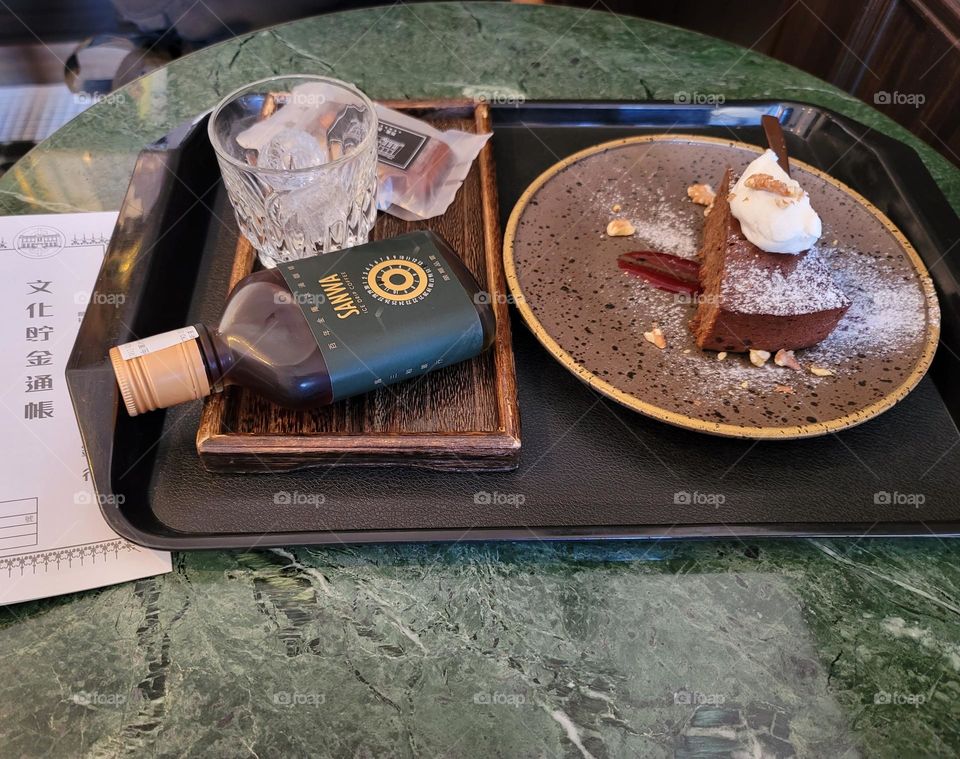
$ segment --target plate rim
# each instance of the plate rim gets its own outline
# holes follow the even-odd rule
[[[503,253],[505,276],[514,304],[537,339],[557,361],[575,376],[600,394],[646,416],[678,427],[716,436],[760,440],[788,440],[821,436],[853,427],[876,417],[893,407],[913,390],[929,369],[938,345],[940,332],[939,305],[935,288],[926,266],[908,239],[883,212],[857,191],[823,171],[801,160],[790,158],[791,163],[811,173],[845,193],[871,213],[892,235],[906,253],[915,270],[924,296],[926,336],[921,353],[908,376],[898,386],[867,406],[828,421],[775,427],[759,427],[707,421],[658,407],[621,390],[581,365],[548,333],[529,305],[520,285],[514,258],[514,240],[519,222],[531,199],[550,179],[569,166],[589,156],[626,145],[656,142],[685,142],[704,143],[744,149],[759,155],[765,152],[765,148],[737,140],[699,135],[655,133],[615,139],[584,148],[551,165],[529,184],[513,207],[504,232]]]

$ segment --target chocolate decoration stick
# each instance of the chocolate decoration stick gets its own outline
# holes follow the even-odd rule
[[[779,121],[775,116],[769,115],[762,115],[761,122],[769,147],[777,154],[778,164],[789,177],[790,173],[789,161],[784,134]]]

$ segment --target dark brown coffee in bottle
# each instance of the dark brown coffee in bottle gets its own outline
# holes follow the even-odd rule
[[[249,387],[279,405],[294,408],[316,407],[410,378],[471,358],[490,346],[494,338],[494,318],[484,293],[449,245],[434,232],[420,231],[256,272],[240,281],[229,296],[219,325],[215,328],[200,324],[111,348],[110,356],[124,404],[131,415],[197,399],[230,385]]]

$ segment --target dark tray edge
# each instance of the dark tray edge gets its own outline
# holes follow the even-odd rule
[[[816,523],[785,523],[777,525],[708,523],[684,526],[650,525],[646,526],[525,528],[424,529],[291,532],[257,536],[247,533],[222,533],[207,535],[177,535],[163,536],[135,529],[122,515],[117,508],[102,503],[101,510],[107,522],[119,535],[141,546],[158,550],[261,549],[289,546],[404,543],[408,542],[467,543],[507,541],[514,542],[536,542],[622,540],[651,541],[686,539],[716,540],[733,539],[832,538],[960,537],[960,522],[904,523],[861,523],[839,524],[829,530]]]

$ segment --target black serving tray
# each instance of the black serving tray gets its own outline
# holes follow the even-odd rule
[[[141,545],[173,549],[267,546],[348,542],[847,535],[960,535],[960,437],[956,423],[960,409],[958,261],[960,222],[917,155],[906,146],[836,114],[806,104],[782,102],[730,102],[719,108],[650,103],[543,102],[493,108],[495,153],[502,220],[528,183],[556,160],[589,145],[631,134],[658,132],[707,134],[761,144],[760,115],[776,114],[784,125],[790,154],[830,172],[868,197],[904,231],[928,265],[942,299],[943,339],[931,373],[908,398],[877,419],[835,435],[784,443],[715,438],[675,428],[628,411],[601,397],[557,364],[516,318],[514,336],[524,443],[520,468],[508,473],[449,473],[412,469],[318,469],[274,475],[225,475],[205,472],[194,449],[200,403],[131,418],[121,412],[106,354],[110,345],[199,321],[217,322],[232,262],[236,231],[202,121],[183,127],[141,154],[97,286],[98,292],[126,295],[122,306],[92,305],[84,320],[66,373],[104,515],[116,532]],[[94,304],[119,300],[91,298]]]

